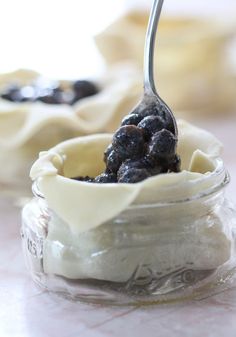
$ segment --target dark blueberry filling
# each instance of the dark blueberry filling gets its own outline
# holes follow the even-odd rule
[[[73,90],[75,94],[74,98],[74,102],[76,102],[81,99],[83,98],[92,96],[98,93],[98,89],[96,85],[93,83],[89,81],[83,80],[78,80],[73,83]]]
[[[143,130],[145,137],[147,141],[157,132],[162,130],[165,126],[165,122],[163,121],[161,117],[152,115],[153,116],[148,116],[142,119],[138,125],[139,128]]]
[[[8,87],[1,95],[2,98],[8,100],[12,102],[23,102],[24,100],[24,98],[19,87],[15,85],[12,85]]]
[[[40,85],[36,84],[21,87],[16,85],[11,85],[5,88],[5,89],[0,95],[0,97],[9,101],[17,103],[24,102],[29,102],[40,101],[47,104],[62,104],[73,105],[81,99],[97,94],[99,91],[98,87],[93,83],[89,81],[83,80],[79,80],[72,83],[69,89],[64,89],[59,85],[55,87],[54,84],[41,87]]]
[[[133,125],[128,125],[124,126],[121,126],[115,133],[113,137],[112,144],[113,148],[118,154],[121,159],[125,160],[131,158],[135,159],[140,157],[143,156],[145,144],[144,136],[143,131],[139,128]]]
[[[71,179],[85,182],[94,182],[94,178],[87,176],[77,176],[79,177],[74,177]]]
[[[173,132],[173,126],[172,122],[168,117],[166,109],[159,103],[156,104],[152,103],[148,108],[142,109],[142,106],[136,109],[130,114],[123,119],[121,126],[113,135],[112,143],[108,146],[104,153],[104,161],[106,165],[106,169],[104,173],[95,178],[92,182],[101,183],[136,183],[144,180],[152,176],[163,173],[180,172],[181,168],[181,159],[176,153],[177,143],[177,139]]]
[[[176,139],[174,135],[169,131],[165,129],[162,129],[162,130],[155,133],[152,137],[148,145],[148,147],[147,152],[150,157],[154,159],[158,159],[160,158],[167,159],[170,157],[174,157],[175,153],[176,145]]]
[[[135,183],[140,182],[146,179],[151,176],[150,175],[149,172],[145,169],[131,168],[124,172],[124,173],[119,179],[119,183]]]
[[[137,114],[131,114],[127,116],[122,120],[121,126],[129,125],[133,125],[137,126],[142,119],[143,118],[139,115]]]
[[[114,150],[112,150],[108,156],[106,160],[106,164],[107,170],[108,172],[117,173],[118,170],[122,163],[122,160],[118,153]]]
[[[96,183],[115,183],[117,182],[117,178],[116,174],[110,173],[102,173],[102,174],[96,177],[94,181]]]

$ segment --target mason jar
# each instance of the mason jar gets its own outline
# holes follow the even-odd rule
[[[21,234],[25,259],[33,279],[37,284],[51,292],[79,301],[102,304],[122,305],[149,304],[188,299],[199,299],[203,298],[228,287],[233,282],[236,263],[235,238],[236,232],[236,212],[230,201],[225,197],[225,189],[229,181],[229,176],[222,163],[222,167],[214,172],[217,183],[193,194],[187,199],[177,198],[171,198],[171,191],[167,191],[168,198],[156,204],[146,204],[132,205],[110,220],[97,227],[81,233],[72,233],[67,223],[60,218],[58,214],[48,207],[46,200],[37,186],[37,179],[33,186],[34,197],[23,209]]]

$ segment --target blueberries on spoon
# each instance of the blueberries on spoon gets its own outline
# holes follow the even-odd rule
[[[156,100],[154,101],[148,103],[150,104],[146,105],[147,104],[141,104],[132,111],[131,114],[132,115],[134,114],[140,116],[141,118],[142,119],[146,117],[153,116],[157,116],[163,121],[164,125],[164,127],[173,133],[175,133],[173,122],[171,118],[168,110],[167,107],[160,102]]]
[[[164,158],[173,157],[175,154],[177,144],[177,140],[175,136],[169,131],[165,129],[162,130],[154,134],[148,146],[148,154],[150,157],[158,159],[159,158]]]
[[[129,125],[133,125],[137,126],[142,119],[142,117],[140,115],[136,114],[131,114],[127,116],[122,120],[121,126]]]
[[[152,115],[153,116],[148,116],[142,119],[142,120],[138,125],[139,128],[143,130],[145,137],[148,141],[153,135],[153,134],[165,128],[165,124],[162,119],[162,118],[158,116]]]
[[[135,158],[141,157],[143,155],[145,146],[144,136],[142,130],[137,127],[133,125],[126,125],[128,126],[123,126],[118,129],[114,135],[113,138],[112,144],[114,149],[122,159]]]

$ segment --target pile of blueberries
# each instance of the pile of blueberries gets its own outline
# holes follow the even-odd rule
[[[21,87],[17,85],[13,84],[8,86],[0,95],[1,98],[13,102],[17,103],[26,102],[34,102],[39,101],[43,102],[47,104],[63,104],[72,105],[81,99],[87,97],[97,94],[99,91],[98,87],[90,81],[84,80],[78,80],[71,83],[71,87],[66,90],[61,87],[60,84],[56,84],[52,83],[45,86],[41,86],[37,83],[30,85]]]
[[[123,119],[121,126],[115,133],[111,143],[106,150],[104,154],[104,160],[106,164],[106,171],[95,178],[87,177],[78,177],[73,179],[82,181],[98,183],[137,183],[157,174],[180,171],[181,162],[180,157],[176,154],[177,140],[175,133],[174,126],[165,107],[160,103],[153,103],[148,108],[142,109],[137,109]]]

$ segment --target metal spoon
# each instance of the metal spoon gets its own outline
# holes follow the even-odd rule
[[[162,8],[164,0],[154,0],[153,3],[149,20],[145,44],[144,57],[144,95],[141,101],[135,109],[131,113],[145,114],[145,111],[154,109],[157,114],[165,121],[169,129],[177,138],[178,132],[176,121],[174,116],[172,112],[165,102],[161,98],[158,94],[156,90],[154,76],[154,54],[156,35],[157,30]]]

